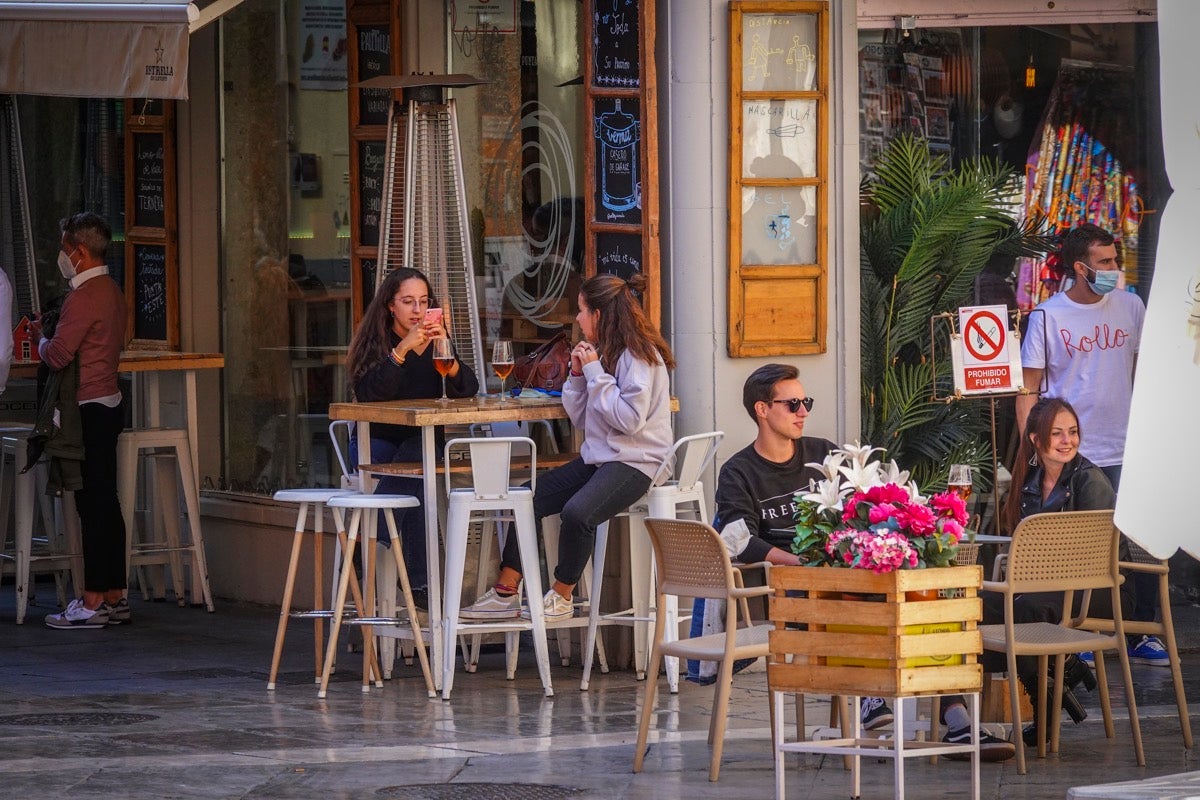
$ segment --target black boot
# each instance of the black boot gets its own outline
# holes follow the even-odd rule
[[[1081,682],[1088,692],[1092,692],[1097,686],[1097,679],[1088,666],[1077,656],[1077,655],[1073,654],[1066,657],[1064,670],[1065,676],[1064,686],[1074,691]]]
[[[1034,714],[1034,719],[1031,725],[1026,726],[1022,732],[1023,739],[1028,747],[1037,747],[1037,741],[1036,729],[1038,705],[1038,687],[1036,675],[1022,675],[1020,680],[1030,699]],[[1087,718],[1087,712],[1069,687],[1063,686],[1062,707],[1068,714],[1074,723],[1078,724]],[[1049,742],[1049,727],[1046,725],[1045,739]]]

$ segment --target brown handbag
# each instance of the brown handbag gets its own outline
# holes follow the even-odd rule
[[[529,353],[516,359],[513,373],[521,389],[527,388],[560,392],[568,376],[569,370],[571,349],[566,332],[561,331],[552,338]]]

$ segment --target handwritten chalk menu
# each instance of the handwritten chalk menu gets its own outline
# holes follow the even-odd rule
[[[595,242],[597,273],[613,274],[626,279],[642,270],[642,238],[640,234],[631,234],[611,232],[597,232]]]
[[[359,244],[363,246],[378,247],[380,232],[386,145],[385,141],[362,141],[358,143],[359,149],[359,174],[358,185],[360,201],[359,212]]]
[[[133,135],[134,181],[134,217],[133,224],[140,227],[161,228],[165,226],[166,191],[165,180],[164,133],[138,133]]]
[[[592,20],[593,58],[593,82],[596,87],[629,89],[640,87],[639,30],[639,9],[636,0],[595,0]]]
[[[358,80],[362,81],[378,76],[391,74],[391,38],[389,25],[385,23],[376,25],[361,25],[357,27],[358,47]],[[359,89],[359,125],[383,125],[387,123],[392,94],[389,90],[373,89]]]
[[[135,290],[135,306],[133,310],[133,338],[140,340],[168,340],[167,287],[168,279],[166,246],[143,244],[133,246],[133,273]]]
[[[593,107],[594,116],[593,127],[595,150],[594,166],[595,222],[640,225],[642,221],[642,193],[640,167],[642,146],[641,137],[640,102],[634,98],[595,97]]]

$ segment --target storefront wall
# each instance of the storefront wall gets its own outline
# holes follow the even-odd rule
[[[728,203],[729,75],[729,9],[727,0],[658,0],[657,50],[660,131],[659,138],[662,233],[663,328],[678,355],[673,390],[680,402],[675,431],[680,435],[719,428],[727,434],[716,466],[754,438],[754,427],[741,405],[741,385],[748,374],[763,363],[782,361],[798,366],[807,393],[818,400],[805,432],[843,442],[858,438],[860,413],[859,356],[858,188],[860,177],[859,28],[854,4],[830,3],[830,132],[826,168],[830,181],[827,212],[827,333],[825,353],[811,355],[732,359],[728,354]],[[218,595],[274,603],[282,578],[262,566],[283,563],[291,514],[266,504],[211,495],[205,500],[214,589]],[[220,294],[215,268],[221,236],[214,230],[219,196],[212,169],[181,169],[181,191],[192,180],[192,199],[181,206],[184,298],[182,323],[185,348],[206,349],[221,325]],[[187,139],[192,163],[216,164],[217,134],[212,124],[217,92],[217,48],[193,44],[192,97],[181,117],[181,143]],[[219,475],[222,443],[212,438],[201,444],[204,474]],[[206,412],[213,417],[238,413],[227,405],[223,410],[214,390]],[[883,15],[885,4],[860,0],[856,12]],[[430,61],[429,48],[420,49],[421,70],[446,69]],[[223,238],[244,221],[225,217],[221,224]],[[894,14],[907,13],[913,3],[886,3]],[[969,10],[985,18],[989,12],[972,2]],[[1091,19],[1106,19],[1092,2]],[[951,25],[971,25],[971,18],[960,17]],[[994,9],[1012,9],[1011,3],[995,2]],[[202,66],[209,51],[214,63]],[[865,20],[867,28],[883,24]]]

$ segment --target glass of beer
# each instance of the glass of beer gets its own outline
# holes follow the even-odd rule
[[[512,346],[512,342],[508,340],[496,340],[493,345],[491,364],[493,370],[501,382],[500,398],[502,402],[506,400],[505,389],[505,383],[514,366],[514,360]]]
[[[964,502],[968,500],[972,493],[972,470],[970,465],[964,464],[952,464],[949,469],[948,490],[958,495]]]
[[[446,404],[449,400],[446,389],[446,379],[454,364],[454,358],[450,340],[445,337],[432,340],[433,351],[432,356],[434,366],[442,379],[442,394],[439,402]]]

